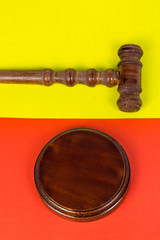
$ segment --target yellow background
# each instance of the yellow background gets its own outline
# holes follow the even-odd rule
[[[143,106],[139,112],[135,113],[124,113],[119,111],[116,102],[119,96],[117,92],[117,86],[111,89],[104,86],[96,86],[95,88],[79,85],[71,88],[58,84],[52,85],[51,87],[26,85],[0,84],[0,117],[59,118],[149,118],[160,117],[160,96],[159,98],[160,84],[159,74],[160,66],[160,5],[158,0],[147,1],[145,0],[116,0],[112,1],[100,0],[83,0],[79,1],[73,0],[29,0],[25,1],[15,0],[6,0],[1,2],[0,9],[0,69],[36,69],[51,68],[54,70],[62,70],[73,67],[77,70],[85,70],[89,68],[95,68],[98,70],[104,70],[107,68],[115,68],[119,60],[117,55],[117,51],[121,45],[128,43],[132,43],[140,45],[144,51],[144,55],[142,59],[143,66],[142,77],[142,87],[143,91],[141,95]]]

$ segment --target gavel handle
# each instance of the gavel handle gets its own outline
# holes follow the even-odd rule
[[[38,84],[48,86],[52,85],[54,83],[59,83],[64,84],[68,86],[73,86],[76,84],[84,84],[89,86],[92,87],[98,84],[102,84],[111,87],[115,85],[119,84],[119,72],[112,69],[109,69],[102,72],[99,72],[94,69],[90,69],[85,71],[76,71],[73,69],[69,69],[62,71],[57,72],[53,71],[50,69],[44,69],[44,70],[22,71],[9,70],[7,71],[4,70],[0,71],[0,83],[6,83],[27,84]]]

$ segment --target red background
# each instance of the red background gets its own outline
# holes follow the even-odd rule
[[[110,240],[118,239],[135,240],[159,240],[160,224],[160,140],[160,119],[147,119],[105,120],[64,120],[0,119],[0,239],[5,240],[32,240],[49,240],[53,239],[58,240],[86,239],[101,240],[105,239]],[[69,221],[57,216],[46,207],[41,200],[35,187],[33,174],[35,161],[39,153],[45,144],[53,137],[57,134],[65,130],[76,127],[84,127],[93,128],[105,132],[118,140],[125,150],[129,158],[131,169],[131,184],[127,195],[125,199],[118,209],[108,216],[100,220],[87,223],[78,223]]]

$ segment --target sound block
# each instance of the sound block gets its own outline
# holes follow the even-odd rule
[[[34,172],[36,187],[42,199],[46,205],[56,213],[66,218],[76,221],[89,221],[101,218],[112,212],[122,201],[127,191],[130,179],[130,168],[127,156],[121,145],[112,137],[102,132],[96,130],[84,128],[72,129],[64,132],[56,136],[48,142],[42,150],[37,159]]]

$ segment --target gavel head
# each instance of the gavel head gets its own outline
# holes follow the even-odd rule
[[[119,82],[118,91],[120,94],[120,96],[117,102],[117,104],[120,110],[126,112],[135,112],[139,110],[142,104],[142,102],[139,96],[142,90],[141,87],[141,70],[142,64],[140,61],[141,56],[142,57],[143,53],[142,49],[139,46],[131,44],[126,44],[128,45],[124,45],[119,49],[118,54],[121,60],[118,65],[119,69]]]

